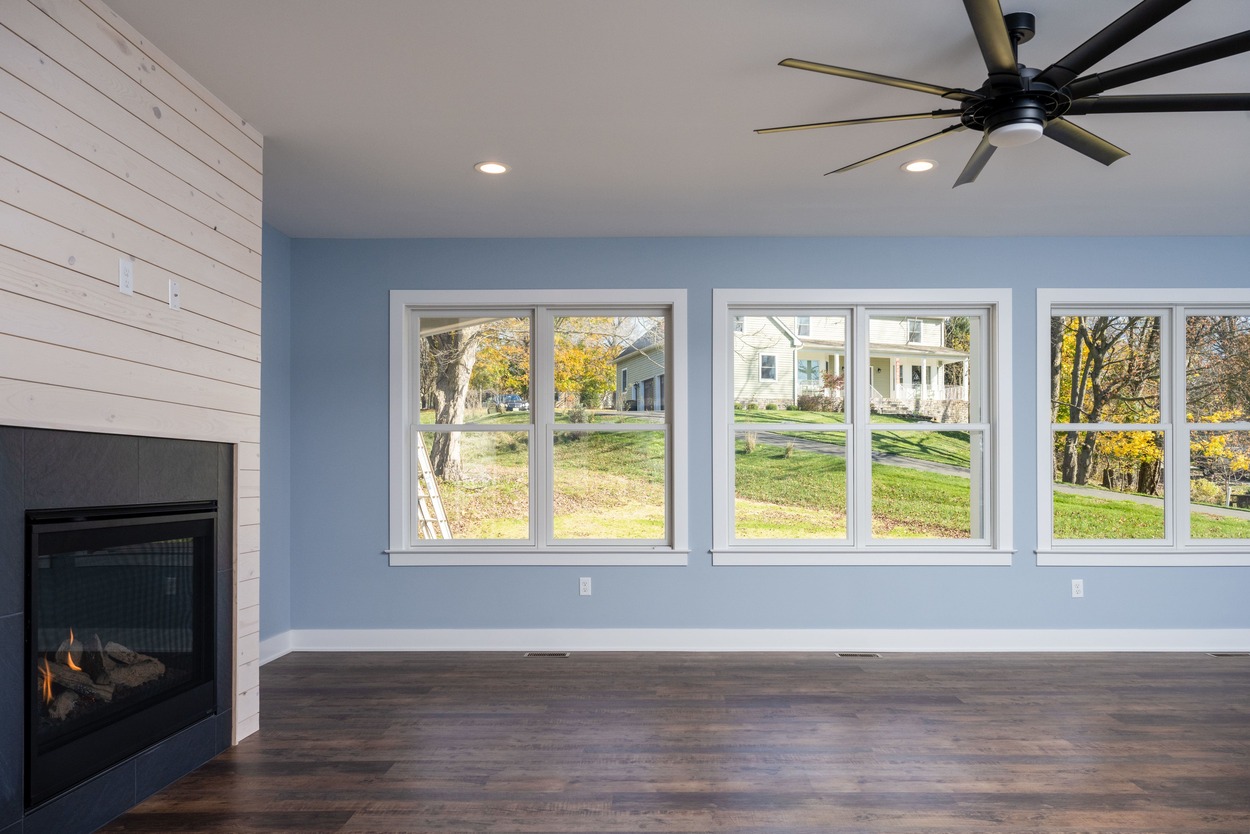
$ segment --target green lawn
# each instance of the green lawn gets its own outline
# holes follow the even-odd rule
[[[1145,504],[1120,498],[1105,498],[1059,492],[1053,494],[1055,537],[1063,539],[1163,539],[1165,534],[1163,509],[1161,505]],[[1192,511],[1190,516],[1191,537],[1198,539],[1250,539],[1250,520]]]

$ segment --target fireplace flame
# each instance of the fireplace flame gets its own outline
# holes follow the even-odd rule
[[[66,651],[66,663],[71,670],[78,671],[83,671],[74,661],[73,654],[76,644],[73,630],[71,627],[69,639]]]
[[[53,700],[52,691],[52,675],[46,655],[43,659],[43,665],[41,671],[40,685],[42,698],[45,704],[49,703]]]

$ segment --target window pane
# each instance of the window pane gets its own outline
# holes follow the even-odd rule
[[[981,317],[951,316],[877,315],[869,318],[869,352],[868,363],[871,422],[890,422],[898,420],[955,423],[981,422],[983,418],[981,405],[980,382]]]
[[[416,432],[416,465],[413,469],[414,487],[412,491],[416,505],[414,516],[418,539],[456,539],[525,540],[530,538],[529,505],[528,436],[526,432],[468,432]]]
[[[983,537],[983,488],[981,481],[983,446],[982,432],[874,431],[872,439],[873,454],[871,499],[872,503],[872,534],[874,538],[920,538],[963,539]]]
[[[1187,392],[1187,410],[1193,422],[1232,422],[1250,419],[1250,316],[1191,316],[1186,319]]]
[[[1190,436],[1191,475],[1190,480],[1191,512],[1191,539],[1250,539],[1250,431],[1221,432],[1207,431],[1193,431]]]
[[[530,319],[526,316],[503,317],[484,315],[465,317],[419,318],[420,348],[420,423],[459,424],[489,422],[530,423]]]
[[[747,411],[798,411],[828,415],[844,413],[845,391],[846,317],[839,315],[770,315],[765,312],[735,316],[731,349],[733,372],[732,389],[737,422],[756,420]],[[819,422],[842,421],[841,416],[820,418]],[[809,422],[808,418],[799,418],[799,422]]]
[[[643,431],[622,432],[588,432],[556,431],[553,436],[554,482],[554,537],[558,539],[635,539],[662,540],[666,538],[666,452],[664,431]]]
[[[1053,529],[1055,539],[1164,539],[1164,441],[1162,432],[1148,431],[1087,432],[1053,432]]]
[[[734,536],[741,539],[822,539],[846,537],[846,432],[785,431],[781,432],[736,432],[734,469],[735,475]]]
[[[1160,417],[1160,317],[1147,316],[1053,316],[1050,336],[1052,423],[1157,423]]]
[[[637,422],[636,415],[651,415],[660,419],[647,422],[661,422],[671,393],[666,372],[665,322],[662,316],[562,316],[554,319],[554,396],[557,422]]]

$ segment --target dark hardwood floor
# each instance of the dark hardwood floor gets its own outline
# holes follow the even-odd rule
[[[1049,832],[1092,834],[1244,834],[1250,833],[1250,658],[1179,654],[903,654],[863,660],[824,654],[575,653],[565,660],[492,653],[338,654],[304,653],[285,656],[262,669],[262,730],[105,828],[105,832],[351,832],[645,832],[947,834]]]

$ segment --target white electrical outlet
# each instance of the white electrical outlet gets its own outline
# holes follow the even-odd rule
[[[583,596],[588,596],[592,594],[592,585],[590,577],[581,577],[579,581],[579,593]]]
[[[134,283],[134,260],[128,257],[123,257],[119,259],[119,269],[118,273],[119,289],[122,294],[133,295]]]
[[[169,284],[169,307],[174,310],[179,310],[181,307],[181,301],[180,288],[179,284],[176,280],[170,279]]]
[[[1084,595],[1084,585],[1082,579],[1073,579],[1071,582],[1071,594],[1073,598],[1082,598]]]

